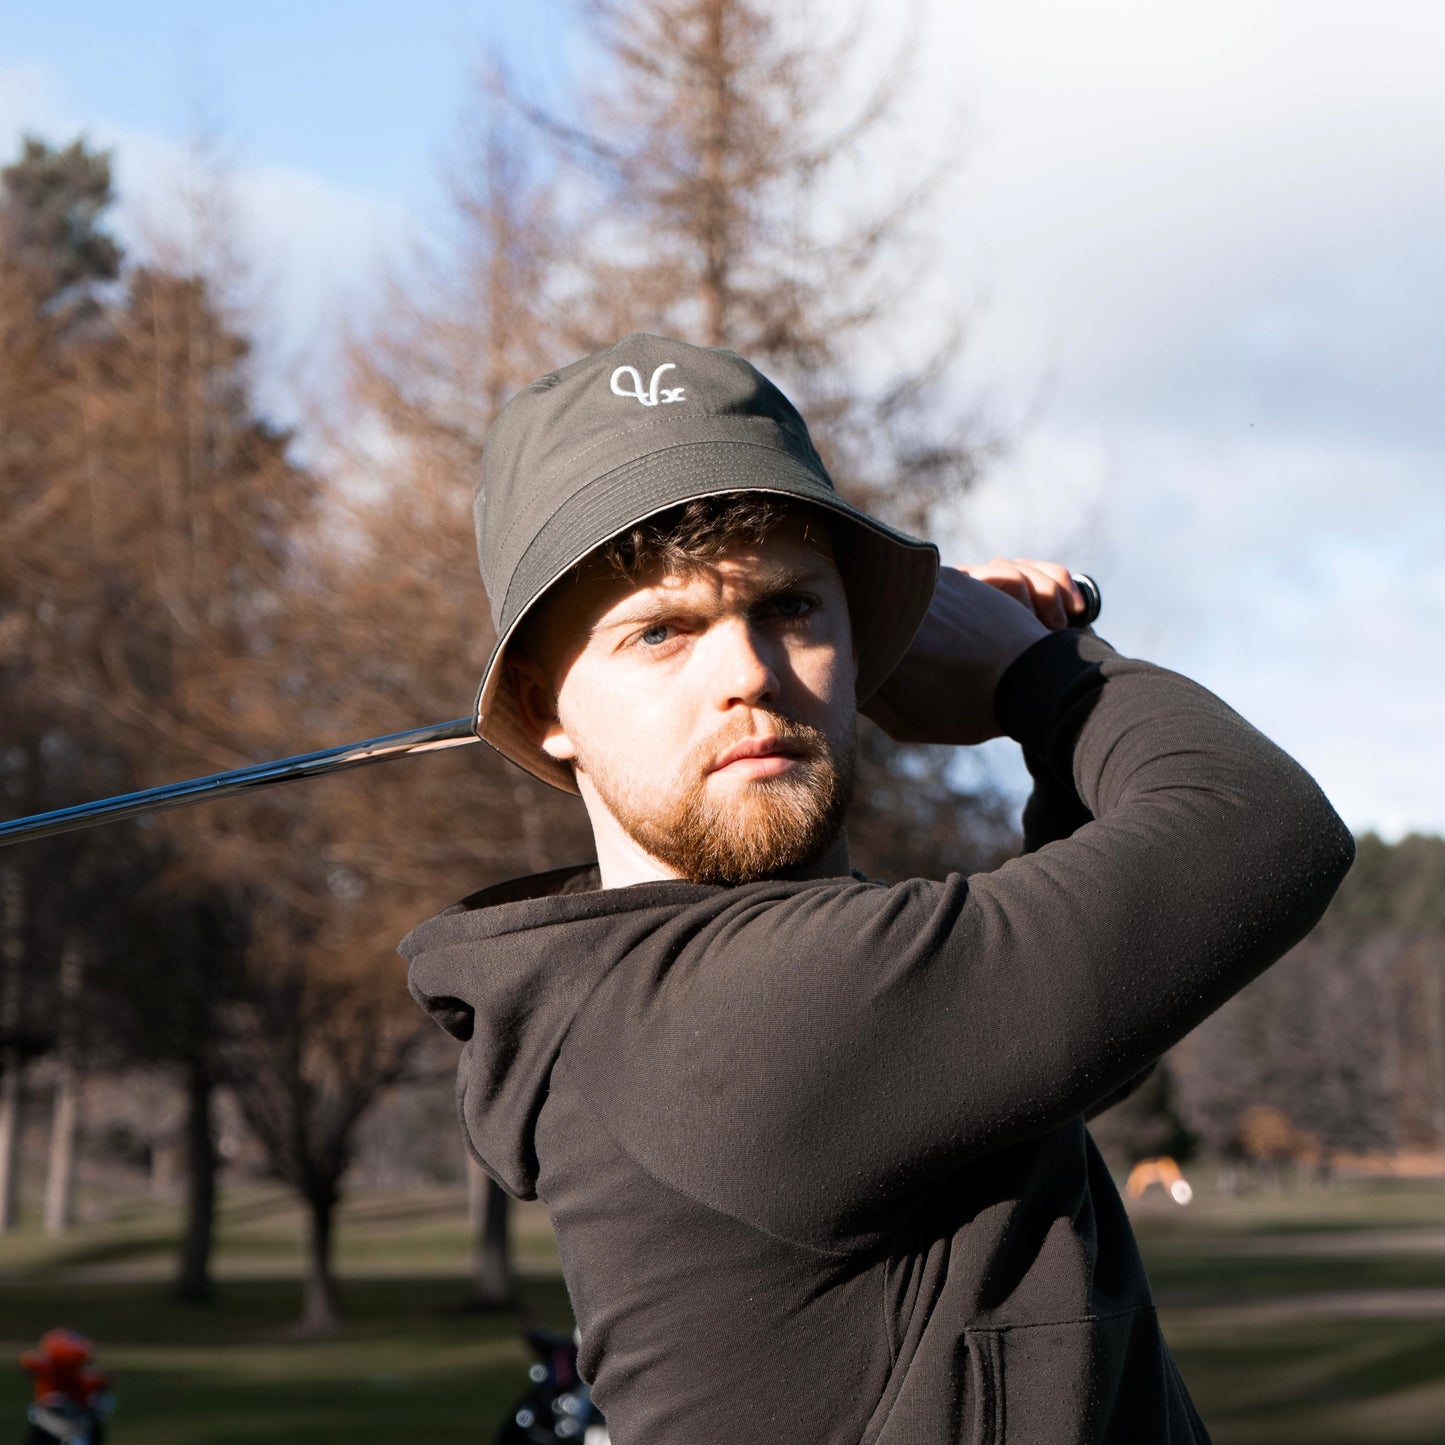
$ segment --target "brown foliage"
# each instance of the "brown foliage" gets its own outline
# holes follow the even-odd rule
[[[220,301],[226,278],[188,265],[179,248],[128,273],[112,305],[58,305],[45,289],[47,271],[0,247],[0,362],[16,423],[0,453],[6,561],[0,565],[0,630],[7,636],[5,722],[43,783],[26,789],[26,811],[75,799],[53,796],[45,759],[79,757],[93,776],[97,757],[114,777],[107,791],[206,772],[297,749],[297,728],[337,726],[314,679],[335,667],[314,618],[317,588],[306,559],[316,519],[317,481],[289,457],[289,438],[258,415],[251,394],[248,339]],[[400,923],[357,889],[339,861],[347,816],[328,812],[325,794],[294,790],[206,809],[166,814],[107,838],[114,867],[81,869],[80,858],[106,853],[99,839],[67,840],[57,884],[69,892],[68,914],[93,924],[98,996],[110,991],[112,1044],[182,1065],[196,1106],[194,1168],[210,1169],[209,1096],[217,1078],[231,1083],[278,1170],[313,1204],[316,1247],[308,1314],[318,1324],[329,1301],[329,1219],[360,1113],[402,1066],[419,1022],[402,989],[392,948]],[[199,189],[206,235],[216,238],[225,210]],[[188,1293],[205,1294],[204,1258]],[[208,1226],[194,1231],[202,1257]]]
[[[1298,1129],[1283,1110],[1270,1105],[1254,1104],[1245,1108],[1239,1116],[1232,1142],[1234,1150],[1243,1158],[1256,1165],[1275,1165],[1294,1162],[1317,1163],[1321,1157],[1319,1139],[1310,1132]]]
[[[422,286],[390,285],[373,327],[351,347],[351,411],[332,433],[347,476],[331,535],[344,537],[322,591],[336,603],[328,623],[349,675],[331,681],[338,704],[360,703],[356,726],[369,733],[458,714],[467,706],[492,640],[471,556],[469,514],[485,427],[507,398],[535,376],[636,328],[734,347],[776,373],[804,405],[839,484],[856,498],[915,526],[969,482],[974,452],[957,436],[930,435],[917,421],[940,358],[860,384],[860,356],[873,353],[906,287],[907,221],[932,175],[850,210],[840,202],[858,145],[885,121],[906,77],[904,54],[852,116],[828,131],[818,120],[829,77],[849,58],[846,39],[833,48],[791,40],[757,0],[647,0],[591,7],[605,77],[582,101],[579,125],[561,121],[493,76],[482,78],[462,157],[450,176],[454,233],[429,253]],[[591,850],[577,805],[487,758],[452,755],[415,767],[408,778],[367,778],[350,796],[373,826],[352,828],[349,858],[381,886],[437,901],[512,870],[584,856]],[[990,817],[976,845],[963,801],[947,790],[940,807],[910,807],[903,827],[886,810],[905,791],[948,779],[942,760],[903,754],[875,737],[856,828],[880,835],[863,853],[904,871],[936,871],[995,855],[1009,830]]]
[[[556,325],[570,358],[640,329],[738,350],[779,381],[807,417],[820,450],[844,493],[906,526],[926,532],[937,504],[955,499],[973,478],[979,450],[962,425],[941,427],[926,415],[963,335],[957,317],[940,326],[910,311],[909,300],[923,268],[915,227],[955,158],[948,152],[906,163],[893,156],[885,183],[860,158],[881,144],[906,89],[916,36],[881,68],[852,112],[830,123],[824,118],[842,77],[856,71],[865,39],[854,29],[831,41],[781,23],[773,9],[754,0],[595,0],[589,7],[595,41],[609,61],[569,122],[514,91],[508,96],[562,166],[575,230]]]

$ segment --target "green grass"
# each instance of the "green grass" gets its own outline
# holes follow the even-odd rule
[[[265,1440],[270,1445],[378,1445],[432,1438],[489,1440],[508,1407],[523,1392],[529,1356],[515,1316],[479,1314],[466,1310],[467,1239],[462,1191],[354,1194],[341,1208],[336,1249],[344,1327],[333,1339],[296,1338],[305,1225],[301,1210],[281,1188],[250,1186],[225,1190],[219,1211],[216,1255],[217,1298],[211,1306],[184,1306],[169,1296],[179,1210],[143,1199],[86,1199],[85,1212],[103,1216],[60,1239],[45,1238],[28,1217],[19,1231],[0,1240],[0,1439],[22,1422],[28,1382],[7,1363],[49,1327],[65,1323],[98,1341],[101,1365],[114,1374],[119,1402],[110,1438],[166,1445],[228,1445]],[[571,1327],[570,1311],[544,1211],[524,1205],[513,1212],[523,1311],[559,1329]]]
[[[1445,1185],[1427,1183],[1349,1184],[1238,1200],[1206,1192],[1186,1211],[1154,1198],[1133,1213],[1167,1338],[1216,1445],[1414,1445],[1445,1440]]]
[[[1420,1445],[1445,1439],[1445,1321],[1301,1319],[1257,1325],[1220,1318],[1206,1323],[1183,1311],[1163,1311],[1164,1329],[1184,1376],[1217,1445],[1359,1445]]]
[[[526,1350],[511,1318],[468,1315],[460,1310],[463,1292],[453,1280],[390,1278],[348,1280],[344,1294],[347,1322],[340,1336],[323,1340],[295,1340],[287,1329],[296,1312],[296,1287],[290,1281],[257,1279],[229,1283],[214,1310],[180,1307],[154,1286],[135,1283],[5,1286],[4,1320],[8,1351],[62,1320],[85,1330],[101,1343],[102,1364],[114,1373],[120,1403],[112,1433],[115,1441],[142,1440],[160,1445],[229,1445],[262,1440],[293,1445],[343,1441],[366,1445],[427,1439],[486,1438],[525,1384]],[[528,1308],[559,1328],[571,1323],[565,1292],[557,1280],[530,1280],[524,1289]],[[17,1371],[0,1375],[0,1429],[23,1418],[26,1382]]]
[[[0,1242],[0,1440],[23,1416],[26,1380],[4,1363],[51,1325],[66,1323],[97,1338],[121,1397],[112,1440],[197,1445],[407,1442],[432,1438],[486,1441],[525,1383],[526,1351],[514,1319],[465,1313],[467,1247],[461,1191],[354,1194],[342,1209],[337,1238],[344,1328],[334,1339],[301,1340],[290,1331],[300,1307],[302,1213],[280,1187],[228,1188],[222,1199],[216,1260],[218,1299],[206,1308],[179,1306],[167,1294],[178,1215],[173,1205],[93,1195],[84,1202],[91,1220],[61,1240],[45,1239],[32,1224]],[[1217,1445],[1407,1445],[1445,1437],[1445,1186],[1415,1183],[1328,1189],[1233,1200],[1204,1190],[1187,1211],[1153,1198],[1134,1217],[1168,1337]],[[528,1311],[560,1328],[571,1321],[544,1212],[526,1205],[515,1214],[521,1286]]]

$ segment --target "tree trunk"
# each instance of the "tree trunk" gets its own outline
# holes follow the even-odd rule
[[[0,1235],[16,1228],[19,1206],[20,1138],[23,1127],[22,1092],[23,1083],[20,1050],[7,1047],[0,1058],[0,1130]]]
[[[22,873],[16,868],[0,870],[0,1234],[10,1232],[17,1225],[19,1201],[20,1148],[23,1125],[23,1056],[20,1046],[22,971],[24,959],[24,897]]]
[[[55,1091],[43,1215],[44,1231],[51,1236],[64,1235],[72,1225],[75,1161],[81,1081],[78,1025],[83,989],[83,955],[74,940],[67,940],[62,951],[60,970],[60,1012],[58,1022],[58,1070]]]
[[[471,1243],[471,1289],[467,1307],[477,1310],[511,1310],[516,1306],[514,1279],[511,1266],[509,1234],[510,1198],[467,1152],[468,1206]]]
[[[149,1190],[152,1199],[163,1200],[170,1198],[175,1188],[177,1173],[177,1144],[171,1137],[153,1137],[150,1143]]]
[[[309,1216],[308,1267],[304,1290],[304,1305],[300,1328],[301,1333],[314,1335],[335,1333],[340,1326],[340,1316],[331,1264],[332,1225],[337,1194],[334,1186],[323,1186],[307,1196]]]
[[[187,1072],[187,1107],[185,1125],[185,1144],[187,1179],[186,1221],[175,1293],[182,1301],[198,1303],[211,1300],[213,1292],[210,1267],[213,1239],[217,1164],[213,1125],[214,1081],[204,1060],[191,1059]]]
[[[79,1108],[80,1082],[78,1070],[72,1061],[62,1062],[56,1087],[44,1208],[44,1230],[49,1236],[65,1235],[73,1222],[74,1169]]]

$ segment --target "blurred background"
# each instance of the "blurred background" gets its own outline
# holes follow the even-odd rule
[[[1445,704],[1445,476],[1445,106],[1445,18],[1432,0],[1380,4],[1003,0],[675,0],[107,6],[82,0],[60,9],[10,3],[0,33],[0,811],[6,818],[464,714],[491,641],[468,518],[485,426],[521,384],[633,329],[735,346],[797,399],[840,486],[962,562],[1000,554],[1058,558],[1101,579],[1106,638],[1210,686],[1308,766],[1359,837],[1359,861],[1322,924],[1287,958],[1169,1054],[1146,1088],[1093,1126],[1129,1195],[1173,1349],[1217,1441],[1439,1441],[1445,1430],[1445,774],[1430,751]],[[476,747],[0,852],[0,1431],[22,1428],[27,1379],[4,1363],[56,1323],[93,1335],[121,1396],[113,1436],[154,1441],[490,1439],[527,1383],[521,1318],[570,1323],[545,1211],[509,1203],[464,1156],[451,1104],[455,1048],[408,1000],[394,943],[417,921],[485,883],[591,855],[580,810]],[[953,753],[898,747],[870,731],[853,838],[859,866],[884,879],[992,866],[1016,849],[1022,772],[1011,744]]]

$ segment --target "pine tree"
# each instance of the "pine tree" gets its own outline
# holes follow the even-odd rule
[[[117,276],[121,252],[116,242],[99,224],[113,197],[108,153],[93,151],[80,139],[62,151],[54,150],[41,140],[28,134],[23,140],[21,158],[0,172],[0,184],[5,196],[3,209],[11,232],[6,244],[10,257],[40,273],[51,299],[58,299],[78,286],[90,287],[95,282]]]
[[[87,716],[66,717],[48,682],[73,635],[72,606],[88,589],[82,546],[86,519],[83,375],[97,287],[114,276],[119,250],[100,227],[100,216],[110,197],[109,159],[77,142],[63,152],[27,136],[20,159],[0,172],[0,737],[0,795],[16,815],[74,802],[87,777],[115,776],[114,755]],[[75,942],[54,937],[59,917],[53,846],[0,859],[0,1233],[13,1227],[16,1218],[25,1057],[50,1041],[40,1021],[55,1014],[46,1006],[55,990],[57,971],[46,963]],[[66,1169],[65,1138],[60,1139],[59,1168]]]

